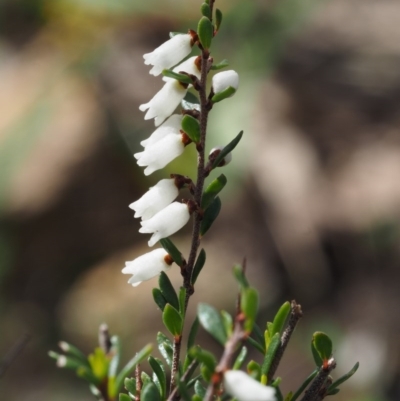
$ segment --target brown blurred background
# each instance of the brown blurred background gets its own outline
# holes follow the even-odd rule
[[[191,303],[191,314],[200,300],[233,312],[236,288],[230,268],[247,256],[249,278],[260,291],[262,299],[260,323],[264,323],[284,300],[296,298],[306,312],[278,374],[283,378],[285,391],[296,388],[312,369],[309,345],[314,330],[325,330],[333,339],[338,365],[336,378],[360,361],[360,370],[335,399],[339,401],[387,401],[400,399],[400,350],[398,346],[400,287],[400,4],[397,0],[218,0],[216,5],[224,11],[223,27],[212,47],[216,62],[226,58],[241,77],[240,91],[233,98],[214,108],[211,117],[208,146],[225,144],[243,128],[245,136],[225,172],[230,183],[222,196],[224,206],[220,217],[203,243],[209,259]],[[75,344],[88,354],[96,344],[98,324],[106,321],[112,333],[121,336],[127,359],[161,329],[160,315],[150,295],[156,280],[132,289],[120,272],[125,260],[131,260],[146,251],[148,237],[138,234],[139,225],[128,205],[170,172],[194,174],[193,148],[165,169],[146,179],[131,155],[154,128],[137,109],[161,86],[160,79],[150,76],[141,56],[167,39],[169,32],[196,28],[200,2],[192,0],[0,0],[0,360],[27,333],[31,339],[0,380],[0,398],[9,401],[49,400],[57,401],[92,400],[86,385],[72,374],[56,369],[46,353],[61,339]],[[189,226],[173,238],[184,253],[189,249]],[[176,270],[169,275],[178,287],[181,280]]]

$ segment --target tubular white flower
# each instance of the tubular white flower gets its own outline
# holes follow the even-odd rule
[[[151,247],[158,241],[173,234],[179,230],[188,222],[190,215],[187,205],[179,202],[173,202],[149,219],[141,222],[142,227],[139,230],[140,233],[154,233],[147,244]]]
[[[224,385],[226,392],[239,401],[276,401],[275,390],[271,387],[263,385],[242,371],[236,370],[229,370],[224,373]]]
[[[235,88],[235,92],[238,88],[239,82],[239,77],[237,73],[233,70],[227,70],[229,71],[224,71],[217,74],[213,76],[212,81],[212,87],[215,94],[221,92],[225,90],[229,87]]]
[[[148,110],[145,116],[145,120],[155,118],[155,126],[159,126],[166,118],[172,114],[181,101],[186,95],[188,88],[178,82],[177,80],[171,79],[166,82],[163,87],[148,103],[140,105],[139,108],[142,112]]]
[[[145,147],[144,151],[134,154],[134,156],[137,160],[137,164],[140,166],[148,166],[144,171],[144,175],[149,175],[155,171],[164,167],[177,157],[183,153],[185,146],[183,142],[182,134],[171,133],[153,144]]]
[[[129,205],[130,208],[135,211],[134,217],[137,218],[141,217],[143,221],[144,220],[148,220],[171,203],[178,195],[179,191],[175,184],[175,179],[163,179],[154,186],[150,188],[148,192],[147,192],[138,200]]]
[[[174,114],[168,118],[165,122],[152,133],[150,137],[139,143],[144,147],[150,146],[166,136],[171,133],[179,134],[181,127],[181,122],[183,117],[182,115]]]
[[[125,262],[125,266],[122,270],[122,274],[132,274],[132,276],[127,282],[133,286],[138,286],[142,282],[150,279],[158,275],[163,271],[167,271],[171,267],[172,261],[167,252],[162,248],[158,248],[137,258],[132,261]]]
[[[179,73],[183,71],[189,74],[194,75],[199,79],[200,79],[201,73],[196,63],[195,64],[196,59],[200,56],[194,56],[189,58],[174,68],[173,69],[174,72]],[[164,75],[163,79],[166,83],[168,80],[172,80],[175,78],[165,77]]]
[[[153,67],[149,73],[155,76],[159,75],[163,69],[169,69],[178,63],[190,53],[192,48],[192,39],[190,34],[177,34],[154,50],[153,52],[143,55],[145,65],[153,65]]]

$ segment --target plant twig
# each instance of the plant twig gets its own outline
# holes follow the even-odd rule
[[[170,394],[172,393],[175,388],[176,382],[175,384],[176,374],[177,370],[178,372],[180,357],[180,353],[182,336],[180,335],[174,337],[173,350],[173,356],[171,372],[170,385]]]
[[[327,362],[324,367],[323,365],[315,378],[312,383],[309,389],[305,391],[305,393],[301,401],[318,401],[324,399],[323,390],[327,380],[330,373],[336,366],[336,362],[334,358],[330,358]]]
[[[243,325],[244,323],[244,316],[241,312],[236,318],[233,332],[231,336],[225,345],[225,348],[222,356],[216,368],[206,392],[204,399],[204,401],[211,401],[216,393],[221,382],[222,381],[224,372],[231,367],[234,355],[237,350],[239,345],[248,335],[244,329]]]
[[[268,382],[271,382],[275,374],[286,348],[295,329],[299,320],[300,320],[303,315],[302,308],[301,310],[301,305],[297,304],[294,299],[291,303],[291,311],[289,319],[287,326],[282,334],[281,339],[281,343],[275,355],[268,373]]]
[[[194,359],[190,364],[187,369],[184,373],[180,379],[181,382],[185,382],[186,379],[191,375],[198,365],[198,364],[197,360]],[[178,387],[175,387],[173,391],[170,394],[167,400],[168,401],[175,401],[179,399],[178,397],[179,395],[178,391]]]

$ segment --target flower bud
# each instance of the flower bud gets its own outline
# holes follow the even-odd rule
[[[132,276],[127,282],[133,286],[138,286],[142,282],[150,279],[158,275],[163,271],[167,271],[171,267],[172,261],[167,252],[162,248],[158,248],[137,258],[132,261],[125,262],[125,266],[122,270],[122,274],[132,274]]]
[[[276,401],[275,389],[271,387],[263,385],[242,371],[236,370],[229,370],[224,373],[224,385],[226,392],[239,401]]]
[[[163,69],[169,69],[178,63],[190,53],[193,45],[191,34],[177,34],[154,50],[153,52],[143,55],[145,65],[153,65],[153,67],[150,71],[150,74],[156,76],[160,74]]]
[[[229,87],[233,87],[236,91],[238,89],[239,81],[239,77],[237,73],[233,70],[227,70],[229,71],[225,71],[215,74],[212,79],[212,84],[213,90],[215,94],[223,91]]]
[[[163,179],[154,186],[150,188],[148,192],[147,192],[138,200],[129,205],[130,208],[136,212],[134,216],[136,218],[140,217],[144,220],[147,220],[163,209],[175,199],[178,195],[179,191],[175,184],[175,179]]]
[[[142,227],[139,230],[140,233],[153,233],[153,234],[148,244],[151,248],[158,240],[165,238],[173,234],[182,228],[188,221],[190,217],[190,213],[186,204],[177,202],[173,202],[149,219],[141,222]]]

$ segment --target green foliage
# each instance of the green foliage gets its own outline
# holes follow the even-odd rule
[[[207,209],[205,210],[203,218],[201,223],[200,234],[202,236],[204,236],[206,232],[210,229],[212,225],[218,216],[222,206],[221,201],[219,197],[215,197]]]
[[[197,311],[197,315],[200,323],[206,331],[210,334],[222,345],[226,344],[227,336],[222,319],[218,311],[213,307],[209,305],[204,303],[199,303]]]
[[[200,125],[199,121],[195,118],[189,115],[185,115],[183,118],[181,123],[182,129],[189,137],[193,142],[198,143],[200,140]]]
[[[221,174],[221,175],[212,181],[207,187],[202,195],[201,206],[203,209],[207,209],[211,204],[215,198],[222,190],[225,186],[227,182],[227,177],[226,179],[225,175]]]
[[[178,310],[179,308],[179,302],[178,297],[174,288],[172,284],[167,275],[163,272],[161,272],[159,278],[159,284],[160,290],[163,296],[167,302],[168,303],[176,309]]]
[[[333,347],[332,345],[332,341],[325,333],[321,332],[315,332],[313,335],[312,342],[312,346],[313,350],[315,350],[319,357],[322,361],[322,363],[326,362],[332,355],[332,351]],[[318,357],[315,361],[319,361]]]
[[[172,305],[168,304],[167,304],[164,309],[162,316],[162,319],[164,324],[167,329],[172,335],[176,337],[180,335],[183,327],[183,321],[182,317],[178,311]]]
[[[234,150],[234,149],[240,141],[243,135],[243,131],[241,131],[229,144],[224,147],[213,162],[212,167],[213,169],[217,167],[220,164],[227,154]]]
[[[199,38],[201,44],[203,48],[207,50],[210,48],[213,37],[214,31],[214,29],[210,19],[205,16],[203,16],[200,20],[198,24],[197,31]]]
[[[153,382],[148,382],[144,387],[141,393],[141,400],[144,401],[161,401],[161,397],[159,391],[157,387]]]
[[[194,285],[196,282],[199,275],[201,271],[204,266],[206,259],[206,252],[203,250],[205,249],[201,249],[192,272],[191,280],[191,284]]]
[[[181,267],[183,266],[183,261],[182,254],[177,248],[174,244],[171,239],[167,238],[164,238],[159,241],[161,245],[165,250],[172,258],[177,265]]]

